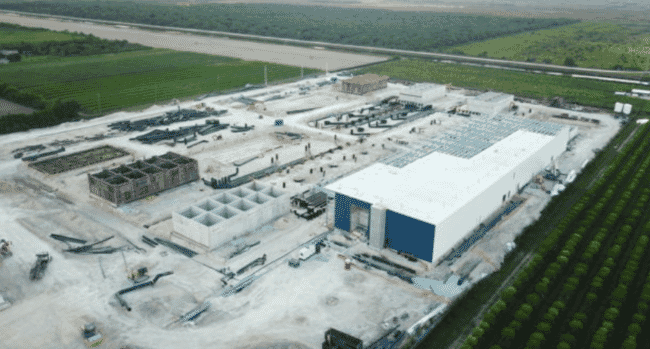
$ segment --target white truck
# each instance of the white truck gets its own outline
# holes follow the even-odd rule
[[[313,255],[317,253],[315,244],[311,244],[299,250],[299,258],[304,261]]]

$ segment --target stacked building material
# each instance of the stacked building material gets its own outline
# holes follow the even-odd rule
[[[165,125],[169,125],[174,123],[201,119],[213,116],[220,116],[225,114],[228,110],[221,110],[209,112],[205,111],[199,111],[188,109],[179,109],[178,111],[168,112],[161,116],[133,121],[128,120],[116,122],[108,125],[111,129],[130,132],[131,131],[143,131],[150,127]]]
[[[322,344],[322,349],[363,349],[363,341],[360,339],[347,334],[332,328],[329,328],[325,333],[325,340]]]
[[[27,155],[22,158],[23,161],[34,161],[40,158],[60,153],[65,151],[65,147],[61,146],[61,147],[54,148],[44,149],[36,153],[31,153]]]
[[[254,129],[254,125],[250,125],[245,124],[244,126],[231,126],[231,132],[236,133],[246,132]]]
[[[197,253],[197,252],[187,248],[174,243],[168,240],[155,237],[154,241],[172,249],[190,258],[194,257]]]
[[[229,127],[229,124],[221,124],[220,125],[219,120],[206,120],[206,126],[205,126],[198,130],[199,135],[205,135],[209,134],[225,129]],[[212,121],[210,122],[207,121]]]
[[[123,289],[114,294],[120,305],[127,309],[127,311],[131,311],[131,308],[125,300],[121,297],[123,294],[131,292],[148,286],[152,286],[162,277],[173,274],[173,271],[168,271],[170,272],[161,273],[155,276],[153,280],[138,284],[134,286]]]

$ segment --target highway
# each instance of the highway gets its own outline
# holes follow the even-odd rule
[[[31,13],[18,11],[0,10],[0,12],[31,16],[51,18],[65,20],[78,21],[149,29],[221,36],[231,38],[236,38],[305,46],[315,46],[319,48],[326,48],[384,55],[398,55],[443,60],[461,63],[473,63],[483,65],[489,65],[494,68],[517,68],[527,70],[534,70],[567,74],[585,74],[591,76],[621,78],[649,73],[649,71],[622,71],[590,68],[572,67],[540,63],[511,61],[505,60],[439,53],[415,51],[343,44],[273,37],[257,35],[195,29],[161,26],[113,21],[98,20],[74,17]]]

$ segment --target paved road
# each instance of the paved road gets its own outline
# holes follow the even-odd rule
[[[613,70],[573,67],[548,64],[527,62],[519,62],[496,59],[473,57],[439,53],[404,50],[365,46],[340,44],[316,41],[311,41],[292,39],[246,34],[241,34],[226,32],[183,28],[130,23],[113,21],[93,20],[82,18],[63,16],[45,15],[16,11],[0,10],[1,12],[43,17],[82,21],[115,25],[119,25],[149,29],[185,32],[187,33],[208,34],[223,36],[230,38],[237,38],[269,41],[286,44],[294,44],[315,46],[319,47],[336,49],[351,50],[386,55],[404,55],[427,58],[465,62],[513,67],[534,70],[550,71],[575,74],[579,73],[607,77],[615,76],[618,77],[627,75],[636,76],[640,72],[626,72]]]

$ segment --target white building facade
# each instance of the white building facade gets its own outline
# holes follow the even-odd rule
[[[399,97],[399,102],[403,105],[409,105],[421,108],[432,103],[435,100],[445,96],[446,88],[444,85],[440,85],[425,83],[417,84],[411,86],[405,91],[400,92]]]
[[[501,112],[508,110],[514,101],[514,95],[491,92],[487,92],[473,98],[469,98],[467,104],[467,108],[471,116],[472,115],[489,115],[487,116],[495,115]]]

